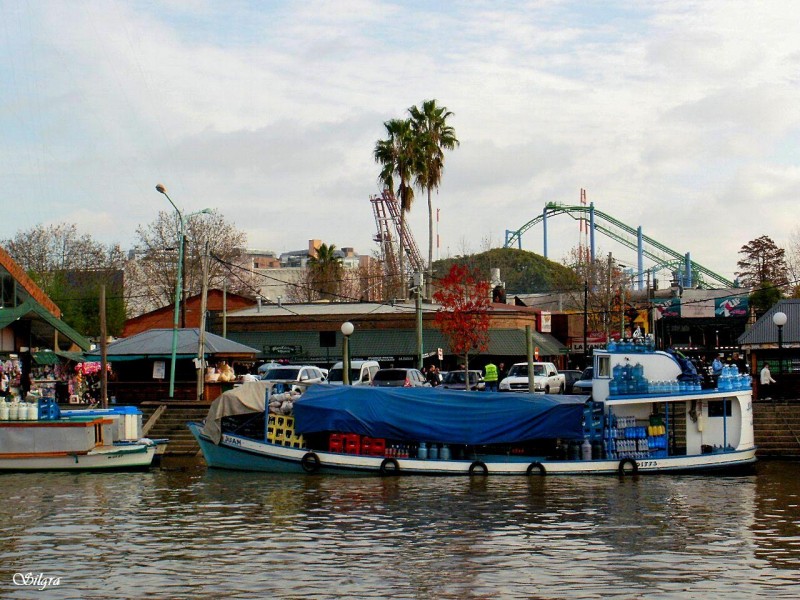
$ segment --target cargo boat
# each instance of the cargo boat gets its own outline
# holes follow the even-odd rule
[[[145,438],[127,439],[141,422],[141,413],[131,407],[94,411],[66,411],[62,414],[54,402],[40,400],[36,403],[26,404],[24,414],[0,409],[0,471],[55,471],[136,470],[149,468],[153,461],[157,447],[154,441]],[[23,414],[25,418],[20,420],[17,414]]]
[[[293,404],[291,414],[269,414],[277,395],[270,382],[247,383],[215,399],[204,423],[189,423],[210,468],[287,473],[463,475],[570,475],[721,471],[746,471],[755,461],[751,383],[748,377],[728,370],[713,389],[705,389],[689,363],[673,353],[653,350],[642,344],[621,344],[616,348],[594,352],[592,396],[554,396],[514,393],[469,392],[420,388],[405,389],[312,385]],[[286,402],[277,410],[286,411]]]

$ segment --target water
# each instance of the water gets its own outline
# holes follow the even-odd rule
[[[732,478],[689,476],[545,478],[429,478],[421,477],[347,478],[316,476],[277,476],[196,469],[125,474],[8,474],[0,476],[0,598],[624,598],[800,598],[800,463],[759,463],[756,476]],[[58,579],[57,585],[13,585],[26,574]]]

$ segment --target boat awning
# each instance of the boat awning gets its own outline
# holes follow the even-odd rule
[[[467,392],[434,388],[389,388],[315,385],[309,388],[294,405],[295,431],[304,434],[331,431],[348,432],[379,438],[475,445],[515,443],[538,439],[579,439],[583,437],[582,421],[585,398],[514,393]]]

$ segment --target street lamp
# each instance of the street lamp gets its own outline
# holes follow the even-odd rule
[[[349,336],[354,332],[354,325],[349,321],[343,323],[340,328],[343,335],[343,385],[350,385],[350,369],[349,346]]]
[[[773,322],[778,328],[779,374],[783,375],[783,364],[782,347],[783,339],[782,330],[787,321],[787,315],[780,311],[773,314]]]
[[[172,347],[170,373],[169,395],[170,399],[174,398],[175,371],[176,363],[179,317],[180,305],[182,294],[182,277],[184,250],[185,230],[185,225],[188,218],[197,214],[207,214],[213,212],[209,209],[205,209],[184,215],[170,198],[164,185],[160,183],[156,185],[156,190],[166,197],[178,215],[179,227],[178,252],[177,274],[172,342]]]

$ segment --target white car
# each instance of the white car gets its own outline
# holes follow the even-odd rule
[[[563,394],[566,387],[564,375],[558,373],[554,363],[536,362],[533,365],[534,387],[535,392],[547,394]],[[510,369],[507,377],[500,382],[498,389],[502,392],[529,392],[528,363],[516,363]]]
[[[306,384],[323,383],[325,380],[324,374],[319,367],[307,365],[277,365],[265,371],[260,379],[281,383],[291,383],[296,382]],[[291,391],[301,392],[305,390],[306,385],[291,385]]]
[[[370,385],[376,372],[381,368],[377,361],[367,360],[352,360],[350,363],[350,373],[349,377],[351,385]],[[343,381],[343,362],[336,362],[328,373],[327,382],[333,385],[342,385]]]

